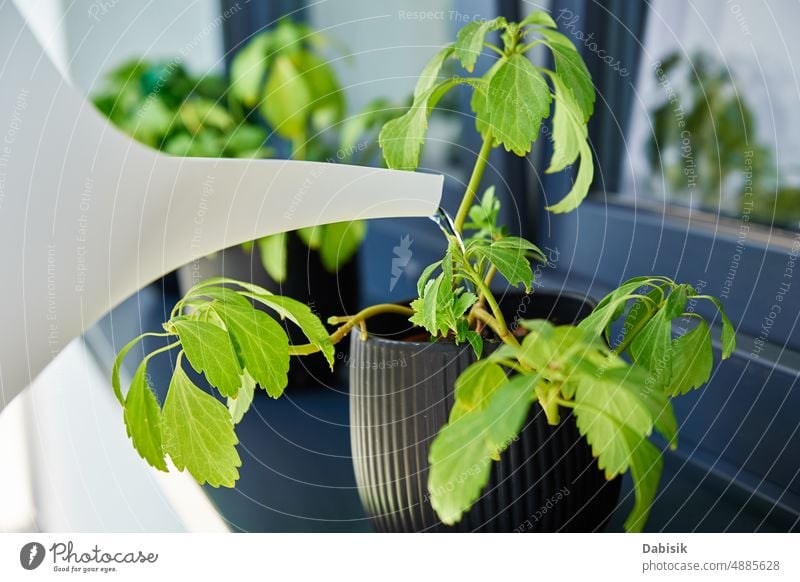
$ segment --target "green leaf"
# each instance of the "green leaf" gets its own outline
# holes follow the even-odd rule
[[[242,48],[237,52],[231,64],[231,84],[230,91],[232,95],[248,107],[256,107],[261,97],[261,90],[269,59],[270,45],[272,40],[270,31],[265,31],[255,36]]]
[[[685,284],[681,284],[672,289],[663,308],[666,319],[670,320],[674,319],[682,314],[686,305],[688,298],[688,291],[693,288],[690,286]]]
[[[366,234],[366,223],[362,221],[353,221],[325,225],[321,227],[320,256],[323,266],[330,272],[335,273],[354,256]]]
[[[553,154],[550,164],[546,172],[551,173],[557,172],[574,163],[581,152],[581,144],[587,140],[587,129],[582,120],[582,114],[570,91],[556,74],[552,78],[555,90],[555,104],[552,124],[553,128]]]
[[[593,157],[591,149],[586,141],[581,141],[579,147],[580,163],[577,175],[571,189],[567,195],[557,203],[546,207],[547,210],[553,213],[564,213],[569,212],[577,208],[586,196],[592,183],[594,175],[594,168]]]
[[[204,373],[207,379],[222,395],[234,397],[238,391],[242,370],[236,355],[228,333],[220,327],[212,323],[194,319],[176,319],[171,322],[181,341],[182,347],[191,366],[199,373]]]
[[[544,28],[536,31],[544,37],[546,43],[553,53],[556,73],[562,79],[564,84],[571,92],[582,113],[582,120],[585,124],[593,113],[595,98],[595,91],[590,74],[580,54],[571,40],[559,32]]]
[[[475,115],[475,122],[476,128],[484,138],[488,129],[492,127],[491,116],[491,111],[488,100],[488,89],[494,76],[497,72],[504,64],[504,60],[498,59],[481,78],[483,82],[482,84],[475,86],[471,101],[471,108]],[[498,141],[494,137],[493,142]]]
[[[207,483],[215,487],[222,486],[233,487],[239,476],[237,468],[242,464],[235,447],[238,441],[234,431],[231,415],[223,404],[194,385],[184,371],[179,356],[163,409],[164,448],[180,471],[187,469],[199,484]]]
[[[322,130],[339,122],[343,117],[345,110],[344,94],[332,66],[312,52],[305,50],[291,55],[292,62],[309,91],[311,102],[309,106],[313,126],[318,130]]]
[[[422,296],[428,281],[433,272],[442,265],[442,261],[440,260],[427,266],[423,271],[418,280],[417,285],[417,292],[419,296]]]
[[[444,80],[428,89],[415,98],[409,110],[404,114],[384,124],[379,135],[379,144],[382,150],[387,166],[392,169],[413,170],[418,167],[421,150],[428,124],[428,117],[431,110],[445,93],[451,88],[459,84],[469,84],[474,85],[476,80],[455,77]]]
[[[299,229],[295,231],[299,237],[308,248],[312,250],[316,250],[319,249],[322,239],[322,226],[314,226]]]
[[[686,393],[705,384],[710,378],[713,366],[713,355],[711,334],[708,326],[705,321],[699,320],[696,327],[674,340],[671,347],[672,356],[671,360],[672,372],[668,391],[671,396],[675,396]]]
[[[278,312],[282,317],[286,317],[300,328],[308,340],[320,350],[332,369],[335,356],[335,348],[329,337],[328,331],[320,320],[307,305],[291,298],[276,295],[264,294],[258,294],[257,299]]]
[[[305,139],[308,119],[313,100],[309,86],[288,55],[280,55],[275,60],[269,72],[267,81],[264,91],[264,97],[260,105],[260,112],[278,135],[287,139],[301,140]]]
[[[495,194],[495,187],[492,185],[486,189],[479,204],[474,204],[470,209],[468,214],[470,221],[464,225],[464,229],[473,229],[479,231],[473,236],[481,237],[479,236],[491,237],[496,233],[501,232],[497,225],[500,208],[500,203]]]
[[[631,343],[628,352],[635,363],[642,366],[650,372],[659,383],[666,386],[670,382],[672,353],[670,348],[672,340],[671,327],[671,321],[666,318],[665,309],[660,309],[650,320],[635,337]]]
[[[263,267],[269,276],[277,283],[283,283],[286,279],[288,266],[287,243],[286,233],[279,233],[257,239],[257,243],[261,261]]]
[[[520,375],[506,382],[496,390],[489,404],[484,408],[464,415],[444,426],[434,440],[429,453],[430,468],[428,486],[432,506],[443,523],[451,525],[457,522],[479,497],[489,478],[491,463],[499,454],[509,446],[518,433],[527,415],[533,395],[532,386],[536,379],[526,375]]]
[[[230,413],[232,421],[237,424],[241,421],[244,415],[249,409],[252,403],[254,397],[256,382],[245,369],[242,378],[242,383],[240,387],[236,398],[227,397],[227,403],[228,409]]]
[[[420,99],[439,82],[440,73],[446,60],[453,54],[454,50],[453,45],[448,45],[440,50],[425,66],[419,76],[413,94],[414,100]]]
[[[522,156],[531,150],[531,143],[537,139],[542,120],[550,114],[551,95],[549,87],[544,79],[527,57],[518,53],[505,60],[491,79],[488,90],[488,106],[491,113],[491,126],[493,134],[499,143],[503,144],[506,150]]]
[[[488,33],[506,26],[506,20],[502,17],[498,17],[490,20],[476,20],[467,24],[460,29],[457,35],[457,40],[454,47],[455,56],[466,70],[470,72],[474,71],[474,66],[483,49],[483,44]]]
[[[224,323],[232,340],[240,360],[251,377],[273,398],[281,396],[288,382],[287,375],[290,363],[289,342],[284,328],[264,312],[251,306],[245,308],[226,303],[213,302],[212,307]]]
[[[540,257],[541,251],[531,243],[518,237],[506,237],[487,245],[475,245],[474,249],[477,254],[487,259],[511,285],[523,284],[527,292],[530,292],[534,275],[530,263],[529,255],[534,254]]]
[[[631,451],[630,464],[631,476],[634,484],[635,500],[634,507],[624,523],[625,530],[629,532],[640,532],[647,521],[652,503],[655,498],[663,468],[663,461],[660,451],[646,439],[637,437],[633,432],[622,426],[621,431],[627,446]]]
[[[732,354],[736,347],[735,330],[731,322],[725,312],[721,303],[716,297],[703,295],[705,296],[699,296],[710,301],[715,305],[722,320],[722,360],[727,359]]]
[[[128,435],[131,439],[134,447],[141,457],[153,467],[162,471],[167,471],[162,442],[162,429],[161,410],[154,394],[147,384],[146,375],[146,361],[143,361],[136,370],[129,390],[125,399],[124,410],[124,418]]]
[[[455,400],[449,416],[449,422],[453,422],[466,414],[475,410],[483,410],[488,404],[495,391],[509,379],[500,365],[489,360],[480,360],[464,370],[457,378],[455,384]]]
[[[482,355],[483,349],[483,340],[481,335],[475,331],[469,330],[466,334],[466,338],[472,347],[475,354],[476,358],[480,359]]]
[[[541,11],[535,11],[530,14],[520,22],[520,26],[543,26],[551,28],[556,28],[557,26],[553,19],[547,12]]]

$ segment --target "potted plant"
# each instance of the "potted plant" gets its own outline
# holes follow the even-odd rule
[[[379,530],[446,529],[457,524],[466,529],[600,529],[616,503],[618,476],[630,470],[637,500],[624,526],[636,532],[644,525],[661,474],[661,446],[675,446],[678,431],[670,399],[702,385],[710,378],[713,360],[710,326],[697,311],[700,302],[708,302],[720,313],[723,360],[736,347],[733,329],[718,300],[660,275],[630,279],[596,304],[584,297],[535,294],[530,302],[532,319],[511,320],[515,310],[490,286],[496,276],[530,291],[534,275],[530,262],[542,254],[532,242],[509,235],[497,222],[499,204],[490,188],[476,199],[490,149],[500,147],[523,156],[539,135],[540,122],[552,113],[554,152],[549,172],[580,163],[572,190],[549,211],[575,210],[587,193],[594,170],[586,129],[595,98],[591,80],[579,53],[545,12],[536,12],[518,24],[501,18],[466,24],[453,44],[441,50],[421,73],[409,111],[382,126],[380,144],[389,167],[415,169],[423,142],[428,116],[444,93],[459,84],[473,89],[472,107],[483,143],[455,220],[440,217],[448,243],[445,255],[420,275],[417,298],[407,304],[376,304],[355,314],[328,318],[331,333],[305,304],[250,283],[221,278],[199,282],[175,306],[162,332],[145,333],[164,338],[165,345],[145,355],[124,395],[119,376],[121,362],[142,337],[134,339],[119,352],[111,378],[134,447],[151,466],[165,471],[167,455],[175,466],[214,486],[235,486],[240,465],[235,428],[259,387],[276,399],[284,392],[291,356],[323,357],[332,367],[337,346],[350,332],[354,352],[350,368],[355,469],[365,504]],[[163,406],[147,384],[147,365],[152,356],[177,350],[177,362]],[[454,57],[469,74],[486,47],[498,57],[485,75],[440,77],[444,62]],[[555,70],[535,67],[525,54],[538,47],[553,52]],[[277,318],[292,321],[307,337],[304,343],[291,343]],[[190,376],[201,372],[229,406],[197,387]],[[486,40],[491,31],[501,31],[501,46]],[[650,440],[655,432],[663,438],[658,445]]]

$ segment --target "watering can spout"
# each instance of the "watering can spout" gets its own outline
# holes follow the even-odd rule
[[[166,273],[207,254],[256,238],[309,226],[360,219],[434,215],[440,203],[443,176],[317,162],[186,158],[169,157],[144,147],[113,128],[57,71],[13,1],[0,3],[0,52],[5,60],[0,71],[0,248],[6,275],[0,294],[0,317],[4,332],[0,337],[0,409],[33,380],[49,361],[70,341],[126,297]]]

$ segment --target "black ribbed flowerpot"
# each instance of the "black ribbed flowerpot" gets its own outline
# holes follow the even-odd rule
[[[357,330],[351,338],[350,381],[351,442],[356,478],[362,502],[377,532],[465,531],[508,532],[521,531],[596,531],[604,529],[617,504],[621,480],[607,481],[592,457],[590,447],[578,432],[569,410],[561,409],[562,422],[557,426],[549,426],[540,406],[534,403],[520,435],[493,465],[490,481],[481,498],[455,527],[444,526],[437,518],[428,499],[428,453],[432,440],[447,419],[452,405],[455,379],[475,358],[471,348],[443,342],[429,343],[401,316],[387,316],[369,321],[369,339],[362,341]],[[517,319],[547,319],[556,324],[574,323],[587,316],[595,303],[580,295],[537,291],[531,295],[507,295],[501,304],[511,328]]]

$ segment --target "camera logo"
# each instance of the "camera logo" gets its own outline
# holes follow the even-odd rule
[[[45,557],[45,549],[43,545],[37,542],[29,542],[23,546],[20,552],[20,562],[23,568],[27,570],[33,570],[40,566]]]

